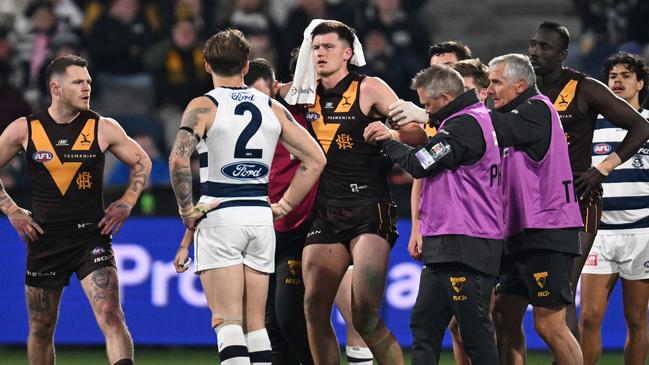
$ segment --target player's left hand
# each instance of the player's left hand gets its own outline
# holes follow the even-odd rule
[[[101,230],[101,234],[106,235],[113,234],[117,234],[124,222],[130,214],[133,206],[124,199],[118,199],[109,205],[105,210],[105,215],[98,224],[98,226]]]
[[[364,131],[363,136],[368,143],[375,143],[376,141],[380,141],[384,140],[393,139],[394,137],[390,129],[381,122],[380,121],[376,121],[371,123],[366,127]]]
[[[591,167],[581,174],[574,182],[575,186],[575,190],[578,195],[580,200],[584,200],[590,195],[591,191],[597,187],[601,184],[605,177],[596,167]]]

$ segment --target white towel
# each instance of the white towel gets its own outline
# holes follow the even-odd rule
[[[311,44],[312,40],[311,33],[315,27],[326,20],[324,19],[313,19],[304,32],[304,38],[299,51],[294,78],[293,83],[288,92],[285,98],[286,102],[291,105],[300,104],[314,104],[315,100],[316,76],[315,66],[313,62]],[[351,63],[360,67],[366,64],[361,44],[356,35],[354,35],[354,41],[352,46],[353,52]]]

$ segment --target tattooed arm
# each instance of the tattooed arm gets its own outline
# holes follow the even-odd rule
[[[106,234],[117,233],[130,213],[132,208],[136,203],[141,193],[147,185],[148,180],[151,170],[151,160],[139,144],[129,137],[121,127],[114,119],[108,118],[101,118],[99,126],[99,143],[102,151],[107,149],[113,153],[118,159],[130,167],[130,176],[129,183],[122,197],[109,205],[104,216],[98,225],[102,230],[102,234]]]
[[[26,141],[28,132],[27,127],[27,122],[25,118],[20,118],[9,125],[0,137],[0,169],[4,168],[19,152],[22,148],[26,147]],[[0,209],[4,214],[8,215],[17,209],[18,207],[11,198],[10,198],[1,182],[0,183]]]
[[[281,124],[282,129],[280,140],[290,153],[298,158],[302,163],[292,180],[288,188],[280,200],[271,206],[275,218],[279,218],[289,213],[306,195],[311,189],[313,185],[317,182],[326,162],[325,157],[321,148],[318,144],[304,128],[297,123],[291,114],[287,109],[277,102],[273,101],[273,109]]]
[[[16,230],[24,241],[30,240],[33,241],[38,238],[38,233],[43,233],[42,228],[33,220],[29,211],[18,206],[7,193],[4,186],[0,180],[0,210],[7,215],[12,225]],[[0,136],[0,169],[5,167],[19,152],[21,149],[26,150],[28,131],[26,118],[20,118],[10,124]]]
[[[201,96],[190,101],[183,114],[180,127],[169,158],[170,173],[172,186],[175,194],[180,214],[185,224],[188,229],[194,229],[196,223],[204,214],[202,211],[194,207],[192,189],[192,174],[190,164],[190,159],[197,145],[199,140],[209,128],[214,119],[217,109],[214,103],[207,97]]]

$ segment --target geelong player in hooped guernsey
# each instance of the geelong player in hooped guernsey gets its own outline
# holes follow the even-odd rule
[[[244,85],[243,76],[247,71],[251,46],[240,31],[231,29],[214,34],[206,43],[203,52],[207,71],[211,73],[214,86],[213,90],[190,101],[185,111],[170,158],[170,172],[180,214],[187,229],[194,231],[196,271],[199,275],[212,315],[212,325],[217,335],[220,364],[231,365],[271,362],[271,346],[265,327],[265,309],[268,287],[268,274],[274,271],[275,241],[273,219],[287,215],[306,195],[317,180],[326,160],[317,144],[283,106],[266,95]],[[269,206],[267,185],[270,168],[276,145],[280,140],[302,163],[290,185],[278,202]],[[201,177],[201,195],[198,205],[194,205],[192,199],[190,157],[197,145],[203,167]],[[177,256],[175,262],[177,268],[185,258]],[[183,241],[183,256],[187,254]]]
[[[647,307],[649,300],[649,141],[646,141],[633,156],[610,173],[603,182],[603,209],[599,233],[586,260],[581,279],[581,314],[580,318],[581,344],[585,364],[596,364],[601,356],[601,324],[605,314],[611,291],[619,279],[622,285],[624,314],[627,325],[627,339],[625,343],[624,353],[627,363],[640,364],[646,363],[649,347],[647,328]],[[610,57],[604,62],[603,75],[613,93],[626,101],[644,117],[649,119],[649,111],[641,108],[642,101],[646,100],[649,69],[645,60],[639,55],[620,52]],[[598,164],[607,158],[619,143],[625,139],[628,130],[618,127],[601,115],[597,120],[592,146],[593,163]]]

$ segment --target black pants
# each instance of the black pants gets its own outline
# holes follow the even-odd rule
[[[294,230],[286,232],[276,232],[276,252],[275,256],[276,270],[270,277],[268,296],[266,307],[265,321],[272,348],[272,365],[312,365],[313,361],[309,348],[304,310],[304,287],[301,268],[302,251],[305,238],[311,224],[309,220]]]
[[[463,264],[457,263],[445,263],[443,264],[427,264],[422,271],[418,296],[411,315],[410,327],[413,335],[412,358],[412,365],[427,364],[438,364],[440,356],[442,340],[446,329],[453,315],[457,318],[465,350],[473,365],[486,364],[490,365],[499,363],[497,349],[494,339],[494,331],[492,323],[489,317],[489,303],[495,278],[479,272]]]

